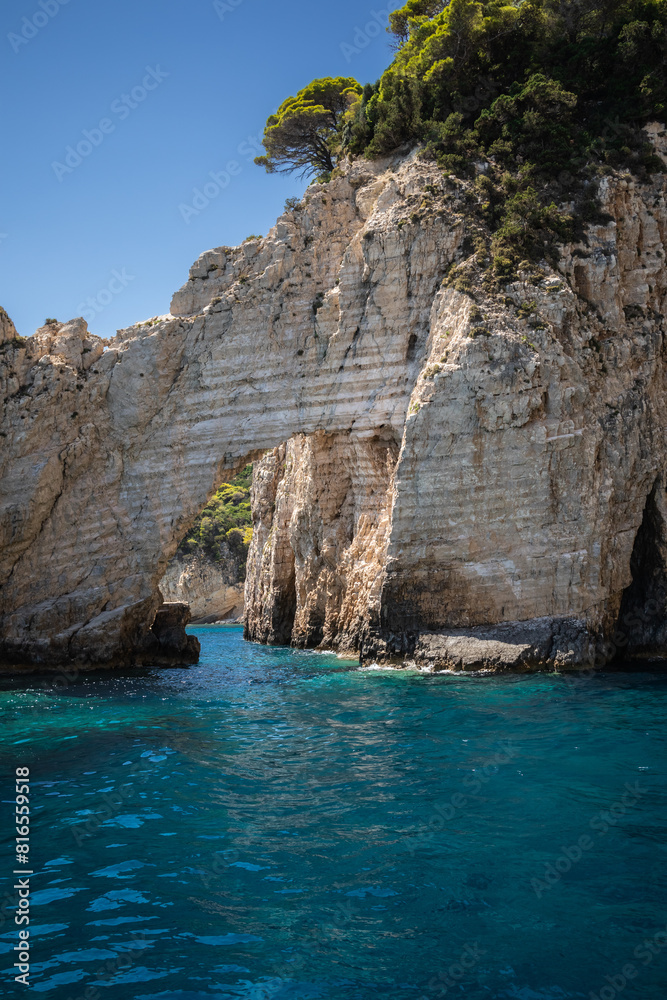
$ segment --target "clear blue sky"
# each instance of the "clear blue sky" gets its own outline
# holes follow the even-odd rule
[[[320,75],[353,75],[363,83],[375,80],[393,57],[384,12],[400,6],[398,2],[290,0],[66,0],[5,0],[0,9],[0,76],[2,83],[2,197],[0,205],[0,299],[22,335],[30,334],[49,316],[63,321],[81,314],[85,302],[92,332],[111,337],[116,329],[169,310],[170,296],[186,279],[189,266],[201,252],[214,246],[236,244],[251,233],[266,233],[281,211],[286,197],[302,193],[305,183],[293,177],[270,176],[251,162],[266,118],[284,98]],[[237,164],[227,186],[186,222],[180,205],[193,205],[194,188],[216,192],[209,173],[220,174],[231,161]],[[77,145],[88,154],[77,164]]]

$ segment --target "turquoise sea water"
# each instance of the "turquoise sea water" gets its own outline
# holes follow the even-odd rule
[[[554,676],[464,677],[366,669],[328,655],[245,644],[239,628],[194,628],[202,643],[202,662],[188,670],[152,670],[59,682],[34,678],[0,685],[3,793],[0,868],[4,896],[13,887],[13,773],[19,765],[31,768],[31,992],[49,997],[157,1000],[296,1000],[302,998],[436,1000],[440,997],[557,1000],[594,996],[664,1000],[667,993],[667,856],[667,676],[615,673],[577,682]],[[16,930],[8,901],[0,934],[0,996],[25,996],[26,988],[12,981]]]

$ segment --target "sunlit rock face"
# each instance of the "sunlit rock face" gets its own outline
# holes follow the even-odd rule
[[[246,587],[247,635],[265,641],[360,650],[365,658],[408,658],[456,669],[489,661],[492,666],[574,665],[601,657],[600,640],[612,641],[619,615],[632,618],[623,641],[648,654],[664,650],[665,462],[666,406],[664,344],[666,207],[663,176],[641,185],[621,177],[605,180],[600,194],[613,222],[593,229],[586,245],[564,246],[560,267],[531,285],[520,276],[498,295],[457,291],[445,280],[451,265],[472,253],[466,235],[466,185],[444,182],[439,170],[412,156],[353,165],[330,184],[309,188],[301,209],[282,216],[266,238],[202,254],[167,315],[123,331],[110,343],[91,335],[82,320],[48,327],[22,342],[6,318],[0,324],[0,368],[4,405],[0,458],[0,649],[4,664],[118,664],[150,659],[151,626],[161,599],[158,584],[181,538],[218,485],[248,460],[259,459],[253,488],[255,528]],[[506,622],[500,637],[487,631]]]
[[[246,580],[246,637],[259,641],[348,651],[357,649],[370,619],[377,620],[386,559],[393,479],[400,444],[388,427],[362,440],[347,434],[298,435],[255,465],[252,496],[254,531],[248,558],[248,574]]]
[[[245,568],[224,543],[219,561],[197,554],[184,555],[179,553],[171,559],[159,584],[159,588],[165,601],[172,602],[179,601],[189,604],[192,622],[196,624],[214,623],[218,621],[239,619],[243,613]]]

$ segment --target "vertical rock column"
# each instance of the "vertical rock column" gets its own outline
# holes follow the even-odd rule
[[[289,642],[301,648],[321,647],[355,651],[368,624],[377,624],[393,489],[393,475],[399,449],[390,428],[362,441],[349,434],[297,435],[255,465],[253,489],[254,534],[248,559],[246,587],[246,638],[265,642]]]

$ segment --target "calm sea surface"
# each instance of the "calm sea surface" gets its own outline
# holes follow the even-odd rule
[[[141,1000],[296,1000],[302,998],[433,1000],[437,998],[547,1000],[667,998],[667,676],[621,673],[575,682],[555,676],[463,677],[370,669],[326,655],[245,644],[238,628],[192,628],[202,642],[202,660],[196,668],[91,676],[67,684],[35,678],[0,685],[2,788],[0,878],[4,907],[0,937],[0,996]],[[15,983],[13,775],[23,765],[31,769],[31,989]]]

